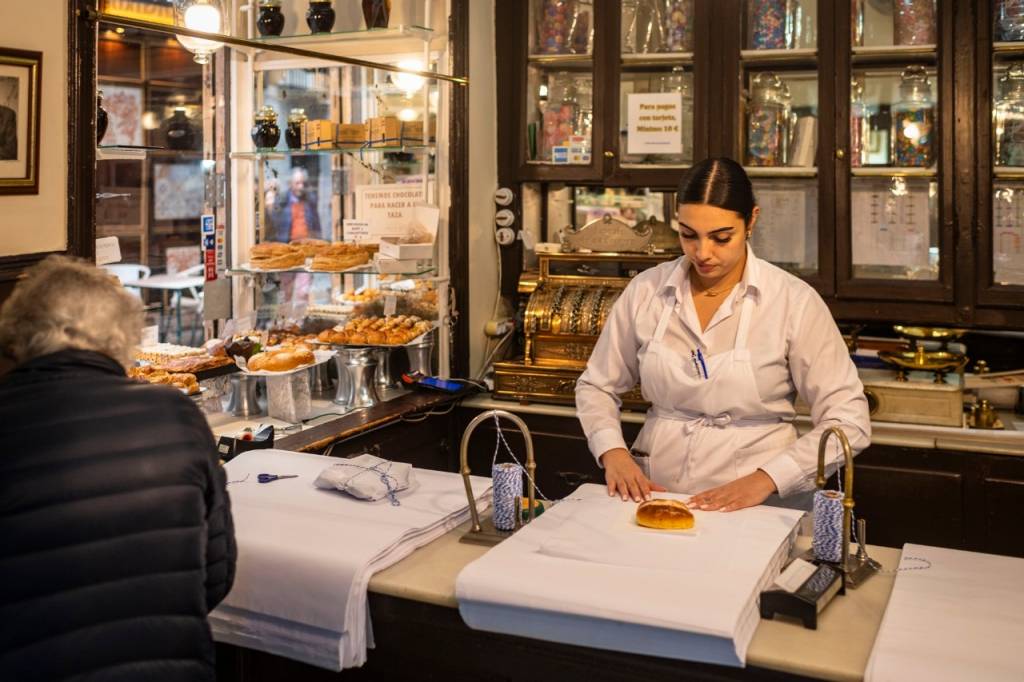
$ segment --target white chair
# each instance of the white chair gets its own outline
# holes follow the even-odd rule
[[[146,278],[151,275],[151,270],[148,266],[140,264],[108,264],[101,267],[117,277],[122,284]],[[141,298],[141,294],[140,290],[136,288],[132,288],[132,292]]]

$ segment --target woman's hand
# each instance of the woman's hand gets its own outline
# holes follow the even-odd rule
[[[609,496],[620,495],[624,502],[631,498],[636,502],[649,499],[651,491],[662,492],[666,489],[649,481],[634,461],[628,451],[622,448],[615,448],[602,454],[600,460],[605,469]]]
[[[724,485],[698,493],[689,500],[690,505],[701,510],[729,512],[760,504],[777,490],[775,483],[767,473],[759,469],[751,474],[744,476]]]

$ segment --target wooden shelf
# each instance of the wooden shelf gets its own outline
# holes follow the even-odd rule
[[[753,178],[812,178],[817,176],[817,167],[783,167],[744,166],[744,169],[748,175]]]
[[[851,175],[855,177],[937,177],[937,169],[934,167],[929,168],[909,167],[858,167],[856,168],[851,168]]]
[[[801,48],[799,49],[778,49],[740,50],[740,58],[745,66],[799,64],[814,64],[817,59],[817,48]]]
[[[646,53],[642,54],[628,53],[621,55],[621,60],[624,67],[654,66],[663,67],[676,65],[683,66],[688,66],[693,64],[694,56],[694,52],[676,52],[674,53]]]

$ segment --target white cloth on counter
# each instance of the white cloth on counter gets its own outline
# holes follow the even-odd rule
[[[390,492],[398,493],[416,486],[416,478],[411,464],[386,460],[370,454],[365,454],[349,459],[335,460],[319,474],[314,483],[320,489],[337,489],[360,499],[375,501],[385,498]]]
[[[927,560],[931,567],[919,570],[903,570],[898,573],[866,670],[865,679],[871,681],[927,680],[931,682],[973,680],[1018,682],[1024,679],[1024,659],[1021,655],[1021,646],[1024,641],[1024,559],[917,545],[905,544],[902,551],[901,568],[909,569],[926,565],[909,557]]]
[[[757,596],[774,580],[789,553],[802,512],[776,507],[756,507],[729,513],[693,511],[696,522],[694,532],[653,531],[634,524],[636,505],[609,497],[604,486],[589,484],[579,487],[572,499],[559,503],[466,568],[457,576],[456,591],[462,618],[471,628],[605,649],[736,666],[744,665],[748,645],[758,622]],[[684,495],[658,494],[669,499],[685,499]]]
[[[316,477],[336,459],[316,455],[268,449],[245,452],[225,465],[239,554],[234,585],[224,602],[208,616],[215,640],[276,654],[337,671],[365,663],[367,646],[373,646],[366,591],[372,574],[390,566],[469,518],[468,504],[461,475],[417,469],[418,489],[398,492],[399,507],[385,499],[371,502],[313,486]],[[480,509],[489,501],[489,480],[473,476],[472,485]],[[259,473],[299,475],[263,484],[256,481]]]

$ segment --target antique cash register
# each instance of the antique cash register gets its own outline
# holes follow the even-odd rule
[[[519,293],[528,296],[524,316],[525,353],[521,359],[495,363],[493,397],[517,401],[574,404],[575,383],[582,373],[614,303],[632,278],[646,269],[679,257],[679,245],[675,234],[665,223],[647,222],[633,226],[608,215],[577,228],[566,228],[563,232],[561,253],[539,253],[539,273],[524,273],[520,280]],[[638,386],[621,397],[625,408],[643,409],[647,406]]]

